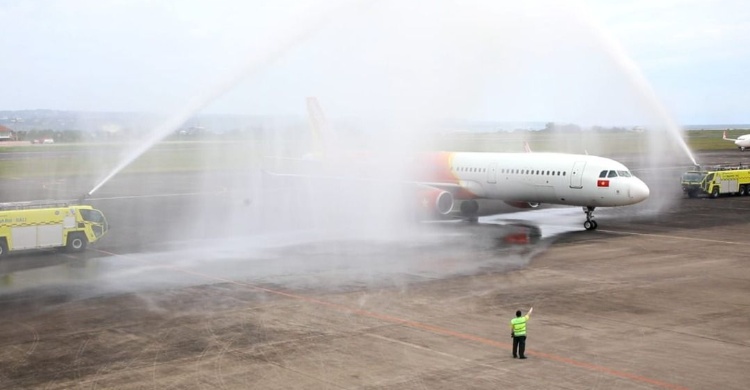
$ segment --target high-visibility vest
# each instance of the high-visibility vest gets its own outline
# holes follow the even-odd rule
[[[512,318],[511,323],[513,330],[514,336],[526,336],[526,323],[529,317],[527,316],[524,316],[520,317]]]

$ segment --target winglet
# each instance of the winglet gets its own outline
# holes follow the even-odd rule
[[[727,131],[726,129],[723,133],[723,139],[729,141],[736,141],[738,140],[734,139],[727,138]]]
[[[527,141],[524,141],[524,151],[527,153],[532,153],[532,151]]]
[[[312,145],[313,153],[320,156],[324,155],[327,150],[331,148],[331,143],[335,142],[333,135],[329,127],[328,122],[316,97],[307,97],[307,108],[310,122],[312,129]]]

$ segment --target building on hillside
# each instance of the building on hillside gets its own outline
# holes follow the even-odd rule
[[[0,141],[10,141],[14,140],[14,134],[12,130],[11,129],[4,126],[0,125]]]

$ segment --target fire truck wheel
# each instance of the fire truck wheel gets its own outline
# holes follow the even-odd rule
[[[745,185],[743,185],[739,187],[739,195],[742,196],[746,195],[747,194],[747,190]]]
[[[0,239],[0,258],[7,256],[8,250],[7,244],[5,240],[6,239]]]
[[[86,249],[87,244],[87,240],[84,234],[78,233],[74,233],[70,235],[69,234],[67,242],[66,249],[71,252],[80,252]]]
[[[714,198],[718,198],[720,193],[720,191],[718,187],[714,187],[713,192],[712,190],[711,197]]]

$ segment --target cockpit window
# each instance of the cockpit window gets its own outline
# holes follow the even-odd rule
[[[96,222],[94,223],[99,223],[103,222],[103,218],[100,212],[93,210],[81,209],[80,212],[82,217],[85,221]]]
[[[617,172],[620,177],[631,177],[631,174],[627,171],[617,171]]]
[[[607,175],[608,171],[606,170],[603,171],[602,170],[599,176],[600,178],[604,178],[608,176]]]
[[[611,178],[616,177],[618,176],[616,171],[612,170],[610,170],[608,176],[606,177]]]

